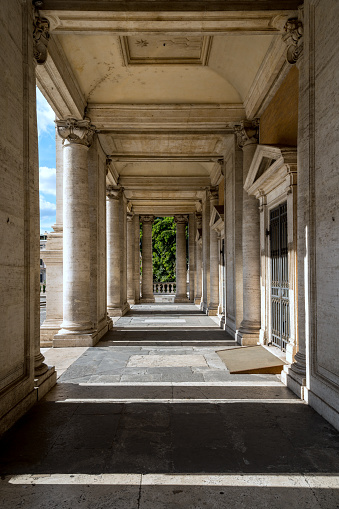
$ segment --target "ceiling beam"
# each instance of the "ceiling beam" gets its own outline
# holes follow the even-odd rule
[[[157,11],[194,12],[199,11],[210,12],[217,11],[221,12],[234,11],[240,11],[259,12],[269,10],[287,10],[296,9],[300,4],[300,0],[195,0],[185,1],[179,0],[79,0],[42,0],[42,8],[47,10],[88,11],[111,11],[118,12],[139,11],[143,12],[148,11],[152,12]]]

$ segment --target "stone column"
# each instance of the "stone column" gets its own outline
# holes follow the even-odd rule
[[[189,301],[193,303],[195,294],[195,274],[196,270],[195,265],[195,215],[190,213],[189,218]]]
[[[135,275],[135,303],[140,303],[140,222],[139,215],[134,215],[134,253],[135,259],[134,263]]]
[[[47,238],[46,249],[40,256],[46,265],[46,276],[47,280],[46,293],[46,317],[40,329],[40,341],[41,347],[52,347],[54,335],[60,330],[63,319],[63,145],[61,137],[56,133],[56,222],[53,226],[53,231],[49,233]]]
[[[216,316],[218,312],[219,298],[219,258],[218,235],[216,231],[211,228],[211,221],[210,223],[210,299],[208,305],[208,315]],[[219,204],[218,197],[218,187],[210,188],[209,194],[210,208],[210,214],[212,215],[213,207]]]
[[[195,298],[194,300],[195,304],[200,306],[201,302],[202,292],[202,248],[200,240],[202,231],[202,218],[201,213],[195,213],[195,223],[196,227],[195,236],[195,266],[196,270],[195,275]]]
[[[133,213],[127,213],[127,300],[130,305],[135,303],[135,269],[134,265],[135,261],[135,255],[134,251],[135,245],[135,241],[134,226],[135,226]]]
[[[109,316],[122,316],[120,292],[120,269],[121,251],[120,220],[120,206],[121,188],[116,186],[108,186],[106,192],[107,240],[107,311]]]
[[[121,236],[120,245],[121,248],[120,251],[121,256],[120,261],[120,293],[121,301],[122,315],[126,314],[130,308],[127,299],[127,200],[122,191],[120,202],[120,238]]]
[[[261,323],[261,305],[260,282],[260,227],[259,204],[257,199],[243,190],[243,218],[242,235],[243,257],[243,319],[237,334],[237,340],[240,345],[252,345],[258,343]],[[242,121],[241,125],[235,128],[238,144],[243,149],[243,184],[245,183],[252,160],[257,146],[258,138],[258,121]]]
[[[154,221],[154,216],[141,216],[140,219],[142,223],[142,294],[141,303],[151,303],[155,301],[153,290],[153,271],[152,248],[152,225]]]
[[[210,224],[210,205],[208,197],[206,192],[205,198],[202,204],[202,295],[201,308],[206,314],[208,311],[208,305],[210,298]]]
[[[187,293],[187,280],[186,257],[186,237],[185,232],[187,221],[188,219],[186,215],[179,215],[174,217],[176,224],[176,294],[174,302],[188,302]]]
[[[298,128],[298,153],[297,222],[297,293],[298,319],[295,326],[298,350],[294,357],[294,362],[289,366],[285,366],[282,375],[282,381],[296,394],[303,399],[306,382],[307,365],[306,348],[306,338],[309,334],[308,326],[309,292],[307,285],[309,266],[311,262],[309,258],[309,238],[305,232],[309,232],[310,212],[310,189],[309,178],[310,166],[309,162],[310,134],[309,130],[310,85],[309,60],[305,59],[303,49],[304,42],[302,37],[303,25],[301,21],[303,15],[301,6],[299,12],[299,19],[289,20],[284,27],[286,33],[283,37],[287,45],[287,60],[298,67],[299,75]]]
[[[90,233],[89,210],[88,165],[88,149],[91,144],[95,130],[89,119],[79,120],[71,118],[56,121],[58,132],[64,141],[63,154],[63,223],[64,242],[63,251],[63,319],[62,328],[54,338],[53,345],[57,347],[66,346],[93,346],[96,342],[96,332],[91,321],[90,294]]]

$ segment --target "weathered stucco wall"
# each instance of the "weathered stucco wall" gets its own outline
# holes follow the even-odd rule
[[[298,94],[299,72],[297,67],[293,66],[289,72],[260,119],[260,144],[275,144],[297,146],[298,120]]]

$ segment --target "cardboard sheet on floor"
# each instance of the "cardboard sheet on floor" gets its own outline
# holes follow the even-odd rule
[[[284,361],[277,357],[262,346],[250,346],[248,347],[237,348],[217,351],[218,354],[231,374],[279,374],[282,370],[285,363]]]

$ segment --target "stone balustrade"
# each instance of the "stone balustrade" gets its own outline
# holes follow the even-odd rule
[[[153,293],[157,295],[175,295],[176,291],[176,282],[154,282],[153,285]]]

